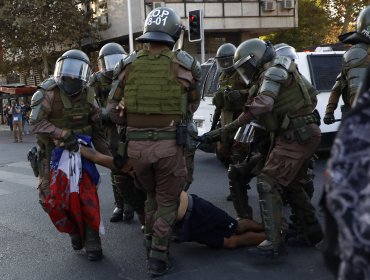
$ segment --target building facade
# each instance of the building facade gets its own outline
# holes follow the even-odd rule
[[[205,58],[213,57],[220,45],[226,42],[232,43],[236,45],[249,38],[256,37],[273,32],[298,27],[297,0],[185,0],[131,0],[132,30],[135,38],[141,35],[146,15],[154,8],[161,6],[166,6],[172,8],[180,15],[183,20],[184,25],[188,28],[187,18],[189,11],[200,9],[203,13],[204,17],[203,23],[205,35]],[[101,33],[103,42],[115,41],[124,45],[127,52],[129,47],[128,9],[127,0],[100,0],[95,2],[95,13],[101,23],[107,24],[108,28]],[[185,34],[184,47],[187,51],[199,58],[200,58],[201,47],[199,42],[190,43],[187,39],[187,34]]]

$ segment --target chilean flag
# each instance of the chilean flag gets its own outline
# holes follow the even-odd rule
[[[46,198],[45,203],[46,210],[56,228],[61,232],[72,234],[78,234],[84,241],[84,224],[88,224],[94,230],[104,233],[104,229],[101,222],[100,213],[99,200],[97,192],[97,187],[100,181],[100,176],[95,164],[81,157],[80,152],[70,152],[62,148],[54,148],[52,152],[50,166],[50,195]],[[91,147],[91,137],[83,135],[78,135],[79,142]]]

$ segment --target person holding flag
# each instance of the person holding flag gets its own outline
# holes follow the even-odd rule
[[[84,138],[85,142],[92,143],[96,149],[105,154],[110,155],[101,123],[100,111],[93,94],[88,92],[87,87],[88,80],[91,74],[91,65],[88,57],[83,51],[73,49],[64,53],[56,62],[53,77],[46,80],[39,85],[38,90],[33,96],[31,101],[30,128],[36,136],[39,152],[40,163],[36,166],[39,170],[34,174],[39,174],[39,201],[43,208],[48,214],[59,231],[69,233],[71,237],[73,250],[79,250],[85,247],[88,260],[93,261],[100,260],[102,256],[101,240],[99,235],[100,221],[99,201],[96,188],[99,181],[95,167],[80,157],[79,150],[78,136]],[[80,135],[91,136],[86,138]],[[55,149],[62,146],[63,148]]]

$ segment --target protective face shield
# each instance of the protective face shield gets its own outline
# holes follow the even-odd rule
[[[253,54],[251,54],[241,59],[234,64],[234,67],[238,72],[241,78],[242,78],[246,85],[249,85],[253,80],[257,72],[257,63],[255,59]]]
[[[282,44],[277,44],[274,46],[275,50],[277,56],[284,56],[289,58],[293,60],[298,59],[298,56],[294,48],[293,47],[288,45],[284,43],[280,43]]]
[[[116,65],[120,60],[125,58],[127,55],[123,47],[117,43],[111,42],[106,44],[99,50],[98,65],[99,69],[103,75],[110,79],[113,79],[113,75],[114,69]]]
[[[178,40],[176,42],[173,47],[173,51],[180,50],[182,49],[183,43],[184,33],[184,29],[182,29]]]
[[[225,43],[218,48],[215,58],[217,65],[218,70],[222,72],[230,72],[234,71],[234,66],[233,68],[234,61],[233,61],[236,48],[233,44],[229,43]]]
[[[234,59],[234,67],[238,72],[240,76],[247,85],[251,83],[255,79],[256,75],[263,67],[263,65],[270,61],[274,58],[276,54],[274,49],[271,43],[267,41],[266,42],[257,38],[253,38],[245,41],[239,45],[235,52]]]
[[[103,75],[110,79],[113,79],[113,73],[115,66],[120,60],[124,59],[127,55],[123,54],[110,54],[112,55],[107,55],[99,58],[98,63],[99,70],[103,73]]]
[[[216,58],[217,68],[220,70],[218,71],[227,72],[232,72],[234,70],[233,63],[233,56],[228,56],[226,57],[222,57]]]
[[[54,79],[59,87],[68,95],[71,96],[76,94],[80,92],[86,85],[91,74],[91,69],[89,64],[85,61],[77,59],[71,58],[65,58],[61,57],[56,63],[54,73]]]

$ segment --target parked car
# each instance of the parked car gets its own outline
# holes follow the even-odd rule
[[[212,58],[207,61],[201,65],[202,71],[202,77],[201,81],[202,89],[202,100],[198,109],[195,113],[193,118],[195,123],[197,124],[198,134],[201,135],[209,131],[211,127],[212,123],[212,118],[215,108],[212,102],[213,95],[216,91],[218,87],[218,78],[220,73],[217,69],[217,65],[214,59]]]
[[[330,95],[330,91],[335,82],[337,75],[341,72],[342,58],[345,51],[326,51],[323,48],[321,51],[309,52],[298,52],[298,58],[296,61],[299,70],[316,88],[319,92],[318,96],[318,103],[316,108],[319,112],[321,117],[324,117],[327,103]],[[206,63],[202,64],[202,71],[206,71],[203,77],[202,100],[199,108],[194,115],[194,120],[198,127],[198,131],[199,135],[209,131],[212,123],[212,116],[215,108],[212,104],[212,97],[218,86],[218,78],[220,74],[215,63],[214,59],[209,59]],[[335,119],[339,120],[331,125],[327,125],[322,122],[320,126],[322,134],[322,139],[319,151],[329,150],[332,144],[340,123],[341,116],[340,107],[343,103],[342,98],[335,113]]]

